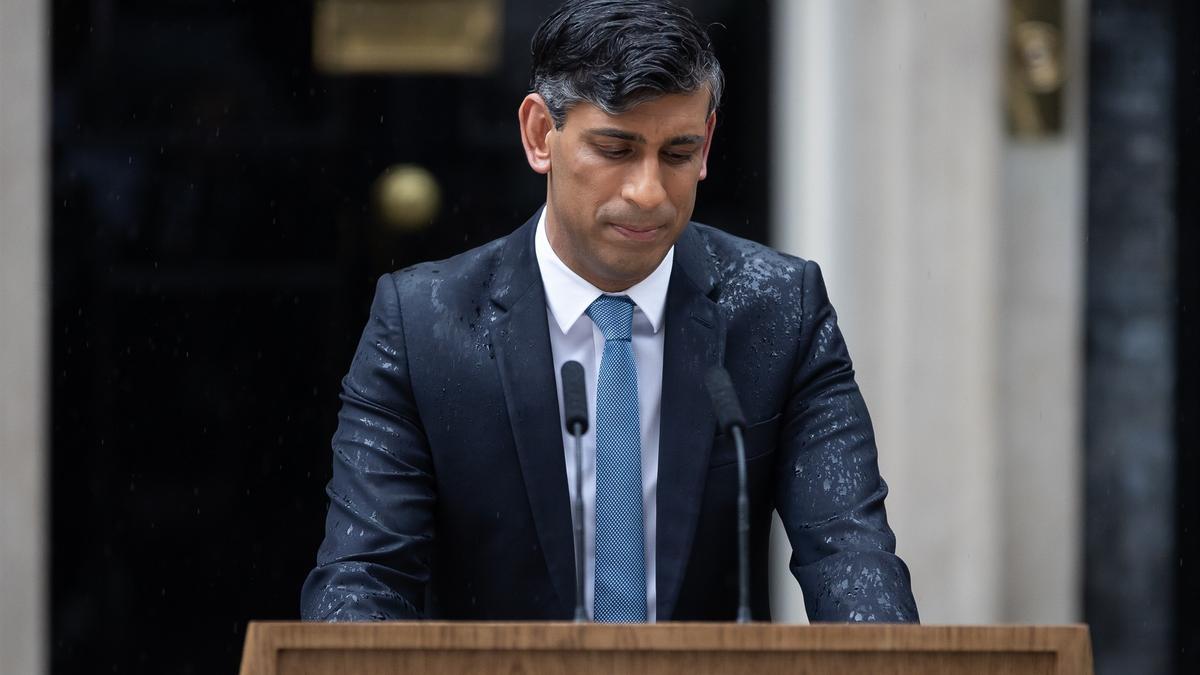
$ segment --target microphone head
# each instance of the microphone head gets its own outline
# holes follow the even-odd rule
[[[581,364],[576,361],[569,361],[563,364],[561,371],[561,378],[563,393],[564,418],[567,431],[573,434],[586,432],[588,428],[588,415],[587,394],[584,370]]]
[[[708,370],[705,376],[705,383],[713,405],[720,429],[728,434],[733,427],[745,428],[745,419],[739,401],[728,372],[720,366],[714,366]]]

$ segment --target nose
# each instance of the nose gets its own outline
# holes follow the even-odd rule
[[[643,211],[652,211],[658,208],[666,199],[667,195],[663,180],[661,164],[656,157],[649,157],[634,165],[632,172],[623,186],[622,193],[623,198]]]

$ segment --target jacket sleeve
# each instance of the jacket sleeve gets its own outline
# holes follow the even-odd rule
[[[884,506],[887,487],[878,470],[875,437],[867,410],[854,378],[854,371],[818,266],[809,261],[804,268],[801,295],[802,322],[789,400],[785,405],[776,488],[776,505],[793,548],[790,567],[803,589],[808,616],[812,622],[917,622],[918,616],[907,567],[895,554],[895,538],[887,522]]]
[[[318,550],[316,567],[308,575],[301,593],[301,615],[304,620],[355,621],[422,618],[430,563],[436,494],[430,451],[413,396],[398,291],[391,275],[379,279],[369,318],[343,386],[337,429],[332,441],[333,473],[326,490],[329,500],[324,541]]]

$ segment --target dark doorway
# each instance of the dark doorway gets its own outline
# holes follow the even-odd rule
[[[489,76],[329,76],[313,71],[311,2],[53,1],[52,248],[53,300],[51,651],[55,673],[133,672],[188,673],[232,672],[237,666],[247,620],[297,618],[299,585],[313,563],[322,529],[339,384],[363,325],[374,279],[383,272],[465,250],[516,228],[539,206],[545,188],[526,167],[515,125],[515,108],[526,90],[529,35],[555,1],[505,2],[501,65]],[[767,4],[712,0],[690,3],[712,31],[730,83],[708,179],[702,186],[695,218],[761,241],[767,236]],[[405,234],[384,229],[371,204],[371,186],[387,167],[401,163],[423,165],[440,183],[444,204],[429,227]]]

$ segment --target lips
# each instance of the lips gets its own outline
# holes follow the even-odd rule
[[[645,242],[653,241],[657,237],[661,227],[632,226],[613,223],[611,225],[615,231],[624,237],[634,241]]]

